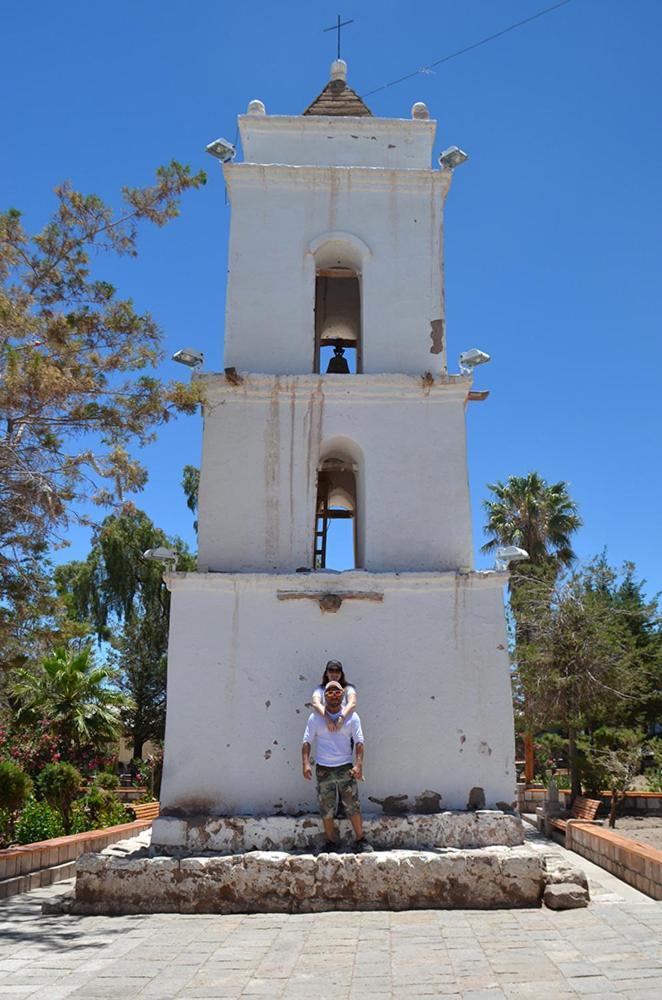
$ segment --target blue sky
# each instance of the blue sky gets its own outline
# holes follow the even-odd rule
[[[436,150],[458,143],[471,157],[457,173],[447,202],[445,241],[449,362],[469,346],[487,349],[494,361],[477,372],[476,388],[490,388],[489,401],[468,408],[470,477],[476,549],[481,544],[485,483],[536,469],[549,480],[567,479],[585,523],[575,542],[581,558],[607,547],[611,562],[634,559],[650,593],[662,587],[660,560],[660,314],[661,153],[659,44],[662,6],[657,0],[573,0],[562,8],[455,60],[366,98],[376,116],[408,117],[413,101],[424,100],[439,123]],[[321,30],[335,21],[337,8],[315,3],[229,5],[205,0],[187,6],[167,0],[117,0],[111,5],[38,2],[2,6],[4,154],[0,161],[1,205],[22,208],[27,227],[41,227],[54,205],[52,189],[61,179],[115,202],[121,185],[149,183],[155,167],[173,157],[209,172],[208,187],[185,198],[181,218],[162,231],[144,230],[137,261],[102,262],[102,273],[161,322],[167,353],[190,343],[205,350],[207,371],[221,369],[229,212],[218,165],[203,149],[217,135],[235,137],[236,117],[253,97],[263,99],[269,113],[299,113],[325,85],[336,37]],[[342,37],[350,84],[362,94],[547,7],[545,0],[474,0],[403,3],[357,0],[341,14],[355,20]],[[191,520],[179,484],[183,465],[200,461],[201,421],[195,417],[176,420],[144,454],[151,481],[137,501],[160,526],[194,544]],[[73,530],[66,558],[86,552],[85,533]],[[162,374],[179,377],[183,370],[167,362]]]

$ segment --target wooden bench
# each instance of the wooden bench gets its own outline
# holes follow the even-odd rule
[[[600,822],[595,819],[602,804],[601,800],[593,800],[578,795],[573,802],[570,811],[563,817],[555,818],[551,819],[550,823],[551,827],[559,830],[565,834],[568,823],[573,821],[588,822]]]
[[[160,815],[160,803],[157,801],[145,803],[132,803],[127,806],[128,810],[132,811],[135,815],[136,820],[152,820],[156,818]]]

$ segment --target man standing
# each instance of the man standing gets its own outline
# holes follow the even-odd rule
[[[336,851],[338,844],[334,823],[337,799],[341,800],[354,831],[356,840],[355,849],[359,853],[372,851],[363,834],[357,781],[362,779],[364,742],[359,715],[354,711],[338,730],[329,731],[324,719],[314,712],[308,718],[302,745],[302,761],[303,775],[306,780],[312,780],[311,749],[315,743],[317,795],[326,838],[325,850]],[[344,689],[337,681],[330,681],[324,688],[326,711],[332,720],[340,718]],[[353,764],[352,741],[356,752],[356,763]]]

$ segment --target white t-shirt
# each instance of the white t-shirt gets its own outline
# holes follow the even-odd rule
[[[343,724],[341,730],[330,732],[324,719],[313,711],[309,716],[302,742],[310,744],[317,763],[329,767],[335,767],[353,762],[352,738],[355,744],[364,743],[360,719],[355,711]]]
[[[356,695],[356,689],[351,685],[347,685],[344,690],[342,702],[343,707],[346,707],[349,695],[352,694]],[[325,696],[324,687],[321,685],[316,687],[313,693],[313,696],[318,695],[323,705],[325,704]]]

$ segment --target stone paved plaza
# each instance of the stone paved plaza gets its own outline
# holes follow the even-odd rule
[[[360,1000],[376,997],[412,998],[453,996],[473,1000],[504,997],[553,998],[588,994],[594,997],[662,998],[662,907],[593,865],[581,862],[589,877],[593,899],[590,908],[557,913],[546,910],[376,912],[297,915],[203,916],[162,915],[115,917],[40,916],[40,901],[69,888],[65,883],[0,903],[0,997],[65,998],[199,998],[222,997],[325,998]],[[550,849],[545,841],[533,838],[541,851]]]

